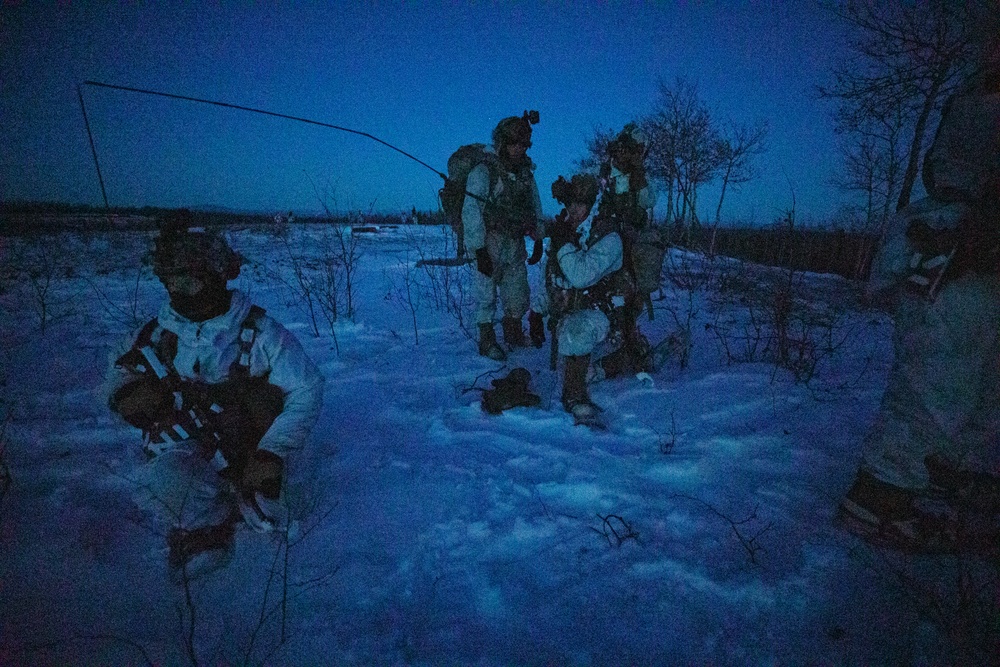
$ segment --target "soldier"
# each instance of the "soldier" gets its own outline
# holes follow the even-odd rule
[[[238,290],[228,290],[227,283],[239,275],[241,260],[220,234],[188,229],[189,213],[167,225],[158,236],[151,254],[153,269],[170,296],[158,315],[143,328],[131,348],[116,361],[117,377],[108,403],[111,409],[143,432],[148,460],[137,500],[171,522],[167,536],[171,573],[203,571],[224,565],[232,551],[235,528],[243,521],[261,532],[288,525],[285,498],[289,456],[302,448],[321,409],[324,379],[294,336]]]
[[[660,272],[667,244],[651,218],[657,194],[647,178],[644,163],[648,141],[636,124],[629,123],[608,146],[608,160],[601,168],[603,188],[599,216],[614,224],[623,241],[623,265],[629,280],[621,282],[628,287],[621,295],[625,302],[611,313],[612,331],[618,348],[595,363],[595,370],[599,376],[612,377],[649,370],[650,345],[638,328],[637,321],[647,303],[651,313],[650,293],[659,288]]]
[[[969,508],[987,509],[995,523],[1000,506],[1000,322],[1000,47],[997,41],[977,79],[946,103],[934,142],[925,157],[922,176],[929,196],[900,211],[892,222],[894,229],[873,265],[867,300],[888,307],[894,314],[894,361],[876,422],[864,439],[861,465],[837,513],[840,525],[874,543],[904,550],[951,549],[997,541],[995,524],[992,536],[967,532]],[[934,504],[931,498],[945,499],[950,510]],[[964,516],[957,524],[948,518]]]
[[[465,190],[472,196],[466,196],[462,208],[465,251],[477,258],[473,286],[476,303],[476,320],[479,330],[479,354],[495,360],[506,360],[506,353],[497,343],[494,326],[498,293],[503,307],[502,329],[504,342],[511,348],[522,347],[526,344],[521,322],[529,306],[529,291],[526,265],[527,255],[524,236],[540,239],[541,204],[533,172],[535,167],[525,152],[531,146],[532,122],[537,122],[537,113],[526,113],[521,117],[508,117],[499,122],[492,134],[493,153],[469,172]]]
[[[622,240],[610,219],[591,216],[599,191],[597,179],[593,175],[577,174],[568,182],[561,176],[552,186],[553,196],[566,206],[552,224],[549,257],[546,267],[550,317],[556,320],[555,335],[559,353],[565,360],[562,402],[565,410],[571,413],[578,424],[599,425],[599,408],[591,401],[587,388],[587,374],[593,349],[606,338],[610,325],[607,313],[612,309],[611,298],[621,291],[618,281],[622,276]]]

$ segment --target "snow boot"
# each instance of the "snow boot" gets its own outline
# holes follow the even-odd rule
[[[976,472],[964,469],[938,454],[931,454],[925,458],[924,463],[928,472],[929,482],[932,493],[944,499],[954,506],[982,513],[1000,514],[1000,478],[985,472]]]
[[[625,345],[599,359],[595,364],[597,368],[594,377],[597,380],[609,379],[623,376],[631,371],[631,363],[628,352]]]
[[[522,327],[521,318],[508,317],[504,317],[501,322],[502,326],[504,342],[511,349],[526,346],[526,341]]]
[[[480,356],[484,356],[496,361],[506,361],[507,355],[497,342],[494,328],[492,323],[483,323],[479,325],[479,336],[478,351]]]
[[[883,482],[864,470],[859,470],[854,482],[839,506],[835,520],[838,526],[858,536],[873,545],[910,553],[951,553],[955,547],[955,536],[947,518],[920,511],[917,506],[918,494],[914,491]]]
[[[532,310],[528,312],[529,335],[532,345],[537,348],[541,348],[545,344],[544,320],[543,315]]]
[[[233,559],[235,528],[239,515],[232,514],[221,523],[192,529],[172,528],[166,537],[169,549],[168,562],[171,578],[176,583],[181,583],[185,580],[192,580],[226,566]]]
[[[514,407],[531,407],[538,406],[541,401],[539,396],[529,391],[530,373],[521,366],[512,370],[506,377],[492,380],[493,389],[484,391],[481,403],[482,409],[489,414],[499,414],[505,410]]]
[[[598,427],[601,423],[599,418],[600,408],[591,401],[589,395],[586,384],[587,371],[590,364],[590,354],[586,355],[571,355],[565,357],[565,365],[563,386],[561,399],[564,409],[573,416],[575,424],[579,424]]]

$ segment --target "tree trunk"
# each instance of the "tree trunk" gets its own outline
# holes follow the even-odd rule
[[[931,87],[926,96],[920,113],[915,124],[914,133],[909,150],[907,166],[902,182],[899,196],[897,202],[896,211],[899,211],[909,205],[912,191],[918,172],[919,165],[928,119],[936,104],[937,99],[944,77],[937,73],[932,82]],[[945,65],[941,68],[946,72],[949,66]]]

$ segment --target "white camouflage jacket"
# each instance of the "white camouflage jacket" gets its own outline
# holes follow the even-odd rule
[[[466,196],[463,203],[462,214],[462,221],[464,229],[464,239],[467,252],[474,255],[476,251],[486,245],[486,228],[483,218],[484,203],[473,197]],[[470,171],[466,183],[466,191],[484,199],[498,197],[503,188],[504,177],[499,178],[495,184],[490,183],[490,169],[486,163],[481,163]],[[544,234],[541,228],[542,222],[542,208],[536,180],[532,176],[531,185],[534,206],[538,220],[540,239]]]
[[[283,457],[303,447],[318,417],[322,403],[324,379],[295,336],[274,319],[265,314],[257,322],[258,332],[250,352],[249,367],[250,375],[256,377],[268,375],[268,382],[280,388],[284,395],[284,408],[260,441],[258,447]],[[180,315],[165,302],[158,316],[159,326],[177,335],[177,351],[173,364],[182,379],[214,384],[227,380],[230,367],[239,353],[239,336],[252,304],[248,297],[240,291],[233,291],[231,304],[227,313],[203,322],[193,322]],[[128,372],[121,372],[116,383],[119,387],[130,379]]]

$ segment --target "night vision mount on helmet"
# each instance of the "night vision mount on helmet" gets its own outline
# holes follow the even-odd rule
[[[181,273],[209,273],[222,276],[227,282],[238,277],[243,259],[241,255],[232,249],[224,237],[220,234],[191,226],[192,218],[190,212],[182,210],[163,222],[159,233],[154,242],[154,247],[150,255],[154,272],[157,276],[174,275]]]

